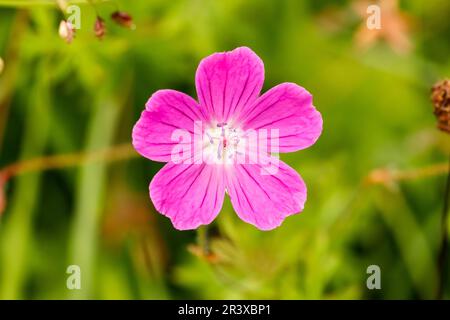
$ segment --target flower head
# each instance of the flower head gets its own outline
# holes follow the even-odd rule
[[[322,131],[322,116],[313,106],[311,94],[303,88],[293,83],[281,83],[260,96],[264,78],[264,66],[260,58],[248,47],[241,47],[232,51],[213,54],[202,60],[197,70],[195,80],[198,102],[184,93],[172,90],[159,90],[152,95],[133,130],[132,136],[135,149],[146,158],[167,163],[155,176],[150,184],[150,196],[157,210],[170,218],[175,227],[180,230],[193,229],[212,222],[221,209],[225,194],[229,195],[234,209],[240,218],[262,230],[269,230],[279,226],[286,217],[302,211],[306,200],[306,186],[299,174],[272,154],[297,151],[308,147],[315,143]]]
[[[435,84],[432,88],[432,92],[431,97],[434,107],[434,113],[437,118],[438,122],[438,128],[445,132],[450,133],[450,80],[446,79]]]

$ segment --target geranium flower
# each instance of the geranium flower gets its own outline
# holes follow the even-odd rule
[[[276,148],[282,153],[304,149],[315,143],[322,131],[322,116],[313,106],[311,94],[303,88],[293,83],[281,83],[260,96],[264,80],[264,65],[260,58],[248,47],[241,47],[229,52],[215,53],[202,60],[197,70],[195,80],[198,102],[186,94],[172,90],[159,90],[152,95],[133,130],[132,136],[134,148],[143,156],[152,160],[167,163],[154,177],[150,184],[150,196],[157,211],[170,218],[175,228],[182,230],[193,229],[212,222],[221,210],[225,194],[229,195],[234,209],[240,218],[262,230],[269,230],[279,226],[286,217],[303,210],[307,194],[305,183],[297,172],[270,154]],[[268,148],[266,155],[253,162],[235,161],[241,152],[253,149],[247,133],[262,130],[270,131],[271,135],[267,139]],[[182,162],[174,161],[174,151],[179,149],[181,144],[191,151]],[[189,135],[187,140],[174,133],[181,131]],[[267,159],[272,164],[276,163],[276,170],[269,170]],[[204,138],[196,145],[199,135]],[[202,127],[198,135],[198,123]]]

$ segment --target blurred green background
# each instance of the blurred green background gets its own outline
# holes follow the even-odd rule
[[[444,188],[449,136],[437,130],[429,97],[432,84],[450,74],[450,1],[383,0],[382,25],[375,38],[365,26],[366,6],[377,1],[203,0],[94,1],[95,7],[85,1],[67,1],[81,7],[81,27],[72,43],[67,45],[58,35],[59,22],[64,18],[55,1],[0,0],[0,55],[5,65],[0,77],[0,167],[31,159],[41,159],[31,171],[6,179],[0,184],[5,208],[0,218],[0,299],[176,299],[387,299],[434,298],[437,285],[437,257]],[[130,148],[132,128],[151,93],[162,88],[178,89],[195,97],[194,74],[200,60],[213,52],[231,50],[242,45],[249,46],[264,60],[266,71],[264,91],[281,82],[295,82],[309,89],[324,120],[324,132],[314,147],[280,157],[301,174],[308,185],[308,200],[303,214],[288,217],[280,228],[264,233],[238,219],[228,200],[209,230],[210,254],[205,255],[198,244],[196,231],[176,231],[168,219],[155,212],[148,195],[148,182],[163,165],[141,158]],[[373,264],[381,266],[381,290],[366,289],[366,268]],[[82,290],[66,289],[67,266],[80,265]],[[115,24],[109,17],[118,8],[132,15],[136,27],[133,31]],[[106,22],[107,33],[103,40],[96,39],[93,31],[96,9]],[[46,156],[73,154],[83,155],[53,163]],[[450,284],[445,283],[448,299]]]

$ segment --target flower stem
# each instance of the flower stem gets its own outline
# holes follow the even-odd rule
[[[0,7],[25,7],[46,6],[59,6],[60,4],[59,0],[55,1],[56,0],[37,0],[33,1],[25,0],[0,0]],[[82,3],[86,3],[86,0],[73,0],[69,2],[78,4]]]
[[[444,202],[441,220],[441,241],[439,254],[438,259],[438,274],[439,280],[437,294],[437,299],[443,299],[444,295],[445,283],[446,264],[448,249],[448,234],[447,225],[450,197],[450,155],[449,157],[449,173],[448,171],[444,195]]]
[[[53,155],[30,159],[17,162],[0,169],[0,177],[5,177],[7,181],[12,177],[24,174],[31,172],[65,168],[82,165],[94,162],[113,162],[132,158],[138,155],[129,143],[126,143],[117,145],[91,152],[83,152],[67,154]]]
[[[199,247],[202,249],[204,256],[208,256],[210,252],[209,236],[208,229],[208,225],[206,225],[198,228],[197,233],[197,239]]]
[[[3,168],[0,168],[0,217],[6,205],[6,200],[4,192],[4,188],[11,178],[29,173],[55,169],[60,169],[94,163],[119,161],[133,158],[138,155],[130,144],[126,143],[114,146],[91,152],[84,152],[68,154],[53,155],[23,160],[9,165]]]

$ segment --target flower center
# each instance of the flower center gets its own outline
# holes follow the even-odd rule
[[[205,131],[204,144],[204,155],[207,161],[224,164],[233,162],[236,156],[240,151],[238,150],[239,144],[242,138],[242,135],[240,130],[231,126],[226,123],[218,123],[215,127],[211,127]]]

